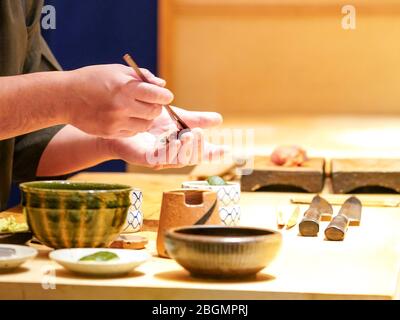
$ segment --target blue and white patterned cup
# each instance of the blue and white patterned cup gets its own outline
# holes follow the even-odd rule
[[[209,185],[207,181],[189,181],[182,184],[182,188],[188,189],[196,189],[211,190],[216,192],[219,200],[219,213],[221,220],[225,225],[230,226],[236,226],[239,224],[241,215],[240,202],[241,188],[239,183],[232,182],[228,182],[227,185],[220,185],[216,186],[212,185]]]
[[[130,195],[131,205],[128,212],[127,219],[124,226],[123,231],[125,233],[130,233],[139,232],[141,229],[143,225],[143,215],[141,209],[143,201],[143,195],[141,191],[137,189],[136,189],[132,191]]]

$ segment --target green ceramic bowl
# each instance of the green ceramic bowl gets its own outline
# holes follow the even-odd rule
[[[22,197],[22,205],[30,229],[35,237],[44,244],[52,248],[58,249],[62,248],[107,247],[120,233],[125,223],[130,203],[129,195],[132,190],[130,186],[125,185],[94,183],[59,181],[24,182],[20,186]]]

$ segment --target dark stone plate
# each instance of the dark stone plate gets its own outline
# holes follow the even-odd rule
[[[0,243],[3,244],[14,244],[18,245],[18,244],[22,245],[26,243],[31,240],[33,236],[31,232],[20,232],[16,233],[0,233]]]

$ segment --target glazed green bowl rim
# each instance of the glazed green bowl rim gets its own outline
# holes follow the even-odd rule
[[[80,181],[58,180],[48,180],[46,181],[36,181],[21,183],[19,186],[22,191],[27,192],[43,192],[47,193],[70,194],[74,193],[91,194],[96,194],[126,192],[130,192],[137,189],[133,187],[128,185],[111,183],[89,182]],[[91,188],[84,189],[64,188],[51,188],[51,185],[55,185],[60,186],[65,185],[69,185],[71,186],[76,185],[77,187],[82,186],[89,186],[98,187],[98,189],[89,189]],[[50,186],[48,188],[38,185],[46,185],[46,184]]]
[[[169,229],[166,233],[166,238],[188,242],[194,242],[212,244],[229,244],[236,243],[234,244],[263,242],[274,240],[282,241],[282,236],[280,232],[275,230],[263,228],[240,226],[231,226],[209,225],[203,225],[201,226],[186,226]],[[242,235],[227,235],[229,236],[221,235],[212,235],[196,234],[190,233],[190,231],[203,230],[217,230],[217,229],[234,231],[239,232],[248,232],[254,234]],[[184,233],[185,230],[189,233]]]

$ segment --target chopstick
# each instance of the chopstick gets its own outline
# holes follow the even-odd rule
[[[301,207],[297,206],[296,207],[288,221],[286,225],[286,229],[288,230],[295,226],[298,222],[298,220],[300,213],[300,208]]]
[[[279,207],[276,213],[277,215],[277,225],[279,229],[282,229],[286,224],[284,220],[284,218],[282,210]]]
[[[360,195],[357,196],[360,200],[363,206],[382,207],[400,207],[400,200],[394,199],[395,198],[383,199],[374,198],[372,199],[368,196],[364,196]],[[322,195],[331,205],[342,205],[348,197],[352,195]],[[290,199],[293,204],[310,204],[312,200],[313,196],[304,196],[298,195],[300,196],[295,196]]]
[[[169,114],[172,119],[177,124],[178,128],[180,131],[185,130],[190,130],[190,128],[176,113],[172,108],[170,105],[166,105],[165,107]],[[131,56],[129,54],[125,54],[123,58],[130,67],[133,68],[136,73],[140,78],[143,82],[150,83]]]

